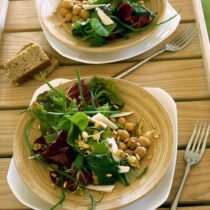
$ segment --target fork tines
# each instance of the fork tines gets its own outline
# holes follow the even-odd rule
[[[210,128],[210,124],[207,125],[207,123],[201,122],[199,126],[199,121],[197,121],[197,122],[194,129],[191,137],[188,143],[186,150],[187,151],[195,152],[201,154],[199,155],[203,155],[206,146],[209,133]]]

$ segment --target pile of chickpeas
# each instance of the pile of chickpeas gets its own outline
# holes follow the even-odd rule
[[[145,158],[146,154],[147,156],[147,151],[150,145],[152,140],[155,139],[159,138],[159,134],[153,131],[149,131],[143,132],[143,123],[142,121],[137,123],[128,122],[124,117],[121,117],[116,119],[114,118],[111,119],[112,121],[121,125],[126,129],[119,129],[116,131],[114,130],[112,134],[118,146],[117,156],[118,156],[122,159],[123,159],[127,160],[130,164],[134,166],[138,166],[139,164],[140,159]]]
[[[63,22],[69,22],[73,23],[77,21],[83,22],[89,18],[90,16],[90,14],[88,10],[82,8],[82,5],[87,4],[88,4],[88,1],[84,0],[64,0],[63,2],[62,0],[60,12],[63,17]]]

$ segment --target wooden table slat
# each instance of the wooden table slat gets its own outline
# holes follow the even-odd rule
[[[78,63],[78,62],[67,59],[61,56],[52,49],[46,39],[43,33],[41,32],[21,32],[17,33],[4,33],[2,38],[2,42],[0,44],[0,66],[4,66],[2,65],[7,62],[11,57],[13,57],[22,46],[32,41],[40,43],[43,48],[44,49],[59,58],[61,64],[69,65],[73,64]],[[167,52],[164,53],[154,58],[153,60],[158,60],[181,59],[186,59],[201,58],[201,52],[198,37],[196,37],[187,47],[180,51],[175,53]],[[176,31],[168,38],[162,43],[156,47],[146,53],[142,55],[140,55],[130,59],[128,60],[140,60],[146,58],[153,53],[153,52],[162,47],[173,39],[179,34],[187,27],[190,25],[188,24],[180,24]]]

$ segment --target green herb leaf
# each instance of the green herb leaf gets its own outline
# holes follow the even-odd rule
[[[45,135],[44,137],[47,143],[49,144],[53,142],[56,138],[57,137],[57,133],[53,133],[55,134]]]
[[[77,156],[73,163],[74,167],[78,169],[79,170],[81,170],[84,166],[84,156],[80,155],[77,155]]]
[[[118,163],[111,158],[107,157],[109,156],[105,154],[101,155],[87,155],[86,158],[87,163],[88,167],[90,170],[95,172],[95,173],[98,177],[99,184],[107,185],[114,184],[118,179],[119,181],[119,174]],[[107,177],[107,174],[111,174],[111,177]]]

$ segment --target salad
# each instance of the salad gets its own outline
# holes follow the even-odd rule
[[[144,130],[142,118],[135,122],[131,122],[126,116],[133,115],[133,111],[127,112],[122,111],[124,104],[116,86],[113,81],[95,77],[87,83],[83,80],[80,80],[79,72],[77,72],[78,81],[71,86],[66,93],[60,85],[56,90],[41,74],[42,78],[51,89],[39,95],[33,105],[23,112],[30,112],[33,116],[28,123],[26,127],[26,138],[29,149],[32,155],[30,158],[34,158],[47,167],[49,171],[49,175],[54,187],[61,187],[61,198],[52,209],[62,204],[65,198],[65,189],[81,195],[86,192],[90,194],[92,208],[103,199],[96,201],[93,196],[91,190],[103,192],[112,192],[116,182],[121,182],[126,186],[130,184],[128,173],[130,173],[138,179],[146,173],[147,167],[142,170],[140,174],[136,174],[133,169],[140,167],[141,159],[145,158],[153,139],[159,138],[159,134],[155,130],[151,131]],[[30,126],[34,119],[38,119],[40,123],[39,128],[42,134],[30,144],[28,132]],[[153,157],[146,157],[149,159]]]
[[[101,46],[112,40],[124,37],[124,38],[128,38],[130,32],[140,32],[154,26],[154,22],[156,15],[156,13],[150,10],[145,6],[144,1],[140,0],[81,0],[77,1],[73,0],[63,0],[61,4],[61,8],[60,12],[63,17],[63,22],[67,23],[71,23],[73,28],[72,33],[73,35],[81,37],[83,41],[88,40],[91,46]]]

